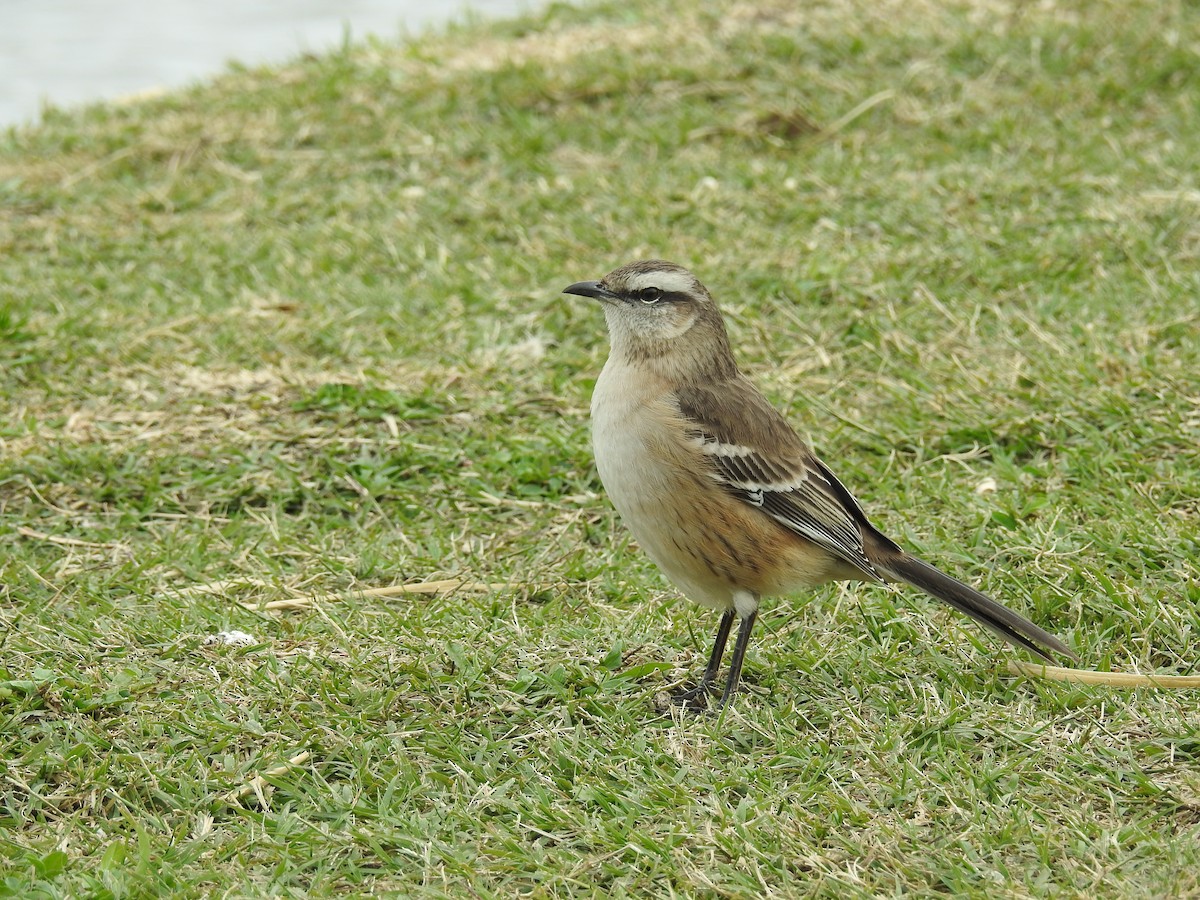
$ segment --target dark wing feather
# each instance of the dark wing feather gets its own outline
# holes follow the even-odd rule
[[[795,434],[787,423],[744,377],[739,375],[712,387],[694,387],[678,392],[680,413],[687,419],[693,439],[709,465],[709,475],[734,496],[756,507],[790,530],[831,552],[872,579],[902,579],[972,617],[1008,641],[1053,661],[1050,651],[1075,659],[1074,653],[1059,639],[978,591],[906,553],[869,523],[854,497]]]
[[[853,496],[809,450],[778,412],[742,375],[713,387],[697,386],[678,391],[679,409],[687,421],[693,439],[710,466],[710,476],[736,498],[758,508],[786,528],[833,553],[875,581],[881,577],[864,553],[864,528],[891,544],[868,523]]]

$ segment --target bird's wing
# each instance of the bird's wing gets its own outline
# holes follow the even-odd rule
[[[676,392],[679,407],[697,449],[709,463],[709,476],[738,499],[759,509],[786,528],[829,551],[860,570],[873,581],[882,579],[864,552],[864,528],[888,543],[869,523],[853,496],[809,449],[775,409],[750,382],[740,375],[713,387],[692,387]]]

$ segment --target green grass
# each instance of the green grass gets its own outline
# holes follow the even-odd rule
[[[607,349],[599,311],[558,291],[636,257],[661,256],[692,266],[723,303],[744,365],[893,536],[1055,630],[1094,668],[1195,674],[1200,648],[1200,11],[1195,4],[783,1],[707,4],[663,1],[551,9],[522,21],[465,27],[403,45],[374,42],[278,68],[235,70],[208,86],[126,106],[48,112],[42,125],[0,135],[0,756],[0,896],[322,896],[373,891],[418,896],[1179,896],[1200,894],[1200,699],[1196,694],[1060,686],[1005,675],[1010,651],[915,593],[855,585],[770,602],[748,659],[749,690],[722,719],[662,713],[657,697],[701,668],[716,619],[677,597],[629,539],[604,497],[588,450],[587,400]],[[354,589],[458,576],[512,587],[432,596],[362,597]],[[306,750],[312,756],[235,801],[230,793]],[[204,638],[227,628],[252,633],[252,647],[213,647]],[[317,605],[271,611],[262,603],[318,595]]]

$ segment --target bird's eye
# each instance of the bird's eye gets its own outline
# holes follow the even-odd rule
[[[663,295],[663,291],[656,287],[648,287],[640,290],[637,293],[638,298],[645,304],[653,304],[659,301]]]

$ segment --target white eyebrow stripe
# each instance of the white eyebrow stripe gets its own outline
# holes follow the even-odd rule
[[[645,272],[634,275],[627,280],[627,287],[631,292],[650,287],[656,287],[667,293],[689,293],[693,291],[694,278],[687,273],[671,271],[658,270]]]

